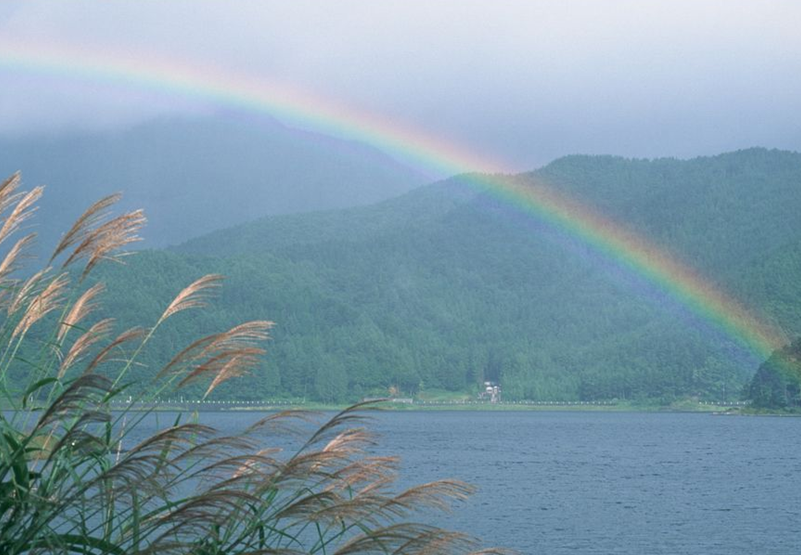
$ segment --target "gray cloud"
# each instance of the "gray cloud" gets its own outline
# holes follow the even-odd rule
[[[362,0],[323,2],[308,0],[278,1],[148,0],[131,2],[91,0],[71,1],[6,2],[0,12],[0,36],[28,41],[61,41],[98,49],[112,48],[141,56],[163,56],[219,66],[301,86],[321,95],[416,126],[435,136],[508,161],[509,169],[527,169],[567,153],[611,153],[632,156],[690,156],[755,145],[801,150],[801,36],[797,32],[801,3],[789,1],[616,1],[578,0],[550,1],[427,1],[381,2]],[[125,124],[170,112],[195,113],[214,108],[194,101],[95,83],[85,83],[0,69],[0,125],[5,133]]]

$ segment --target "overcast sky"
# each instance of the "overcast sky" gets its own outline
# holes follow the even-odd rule
[[[642,157],[712,154],[755,145],[801,151],[801,1],[689,0],[548,0],[502,1],[253,0],[20,1],[4,0],[0,4],[0,39],[32,44],[43,41],[125,52],[144,57],[170,57],[188,63],[210,64],[298,86],[315,94],[417,127],[434,136],[504,161],[509,170],[527,170],[570,153],[605,153]],[[115,127],[170,113],[213,114],[216,106],[144,90],[14,70],[0,66],[0,130],[6,135],[23,132],[46,133],[81,127]]]

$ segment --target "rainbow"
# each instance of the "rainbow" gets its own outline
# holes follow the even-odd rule
[[[592,209],[540,183],[532,186],[502,172],[500,163],[392,120],[323,98],[284,83],[278,83],[216,67],[206,67],[163,58],[60,45],[29,44],[0,40],[0,69],[17,73],[29,73],[137,87],[277,117],[288,123],[365,142],[435,173],[450,175],[474,172],[464,178],[473,186],[580,240],[625,268],[645,278],[761,359],[787,342],[784,334],[687,266],[652,243]]]

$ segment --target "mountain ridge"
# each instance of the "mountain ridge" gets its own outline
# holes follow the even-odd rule
[[[0,137],[0,171],[9,174],[21,168],[26,185],[46,184],[49,188],[41,203],[40,230],[42,247],[54,244],[60,233],[91,203],[115,190],[123,190],[122,209],[144,208],[150,220],[147,246],[157,247],[177,243],[213,230],[254,219],[265,214],[285,213],[368,204],[397,195],[424,183],[427,178],[367,145],[288,128],[269,118],[256,123],[232,118],[172,119],[154,120],[121,130],[76,133],[54,136]]]
[[[106,269],[109,285],[138,291],[136,306],[116,303],[110,312],[127,322],[160,313],[176,287],[212,271],[230,276],[219,303],[208,313],[198,313],[167,334],[169,344],[176,345],[184,335],[202,333],[234,322],[234,318],[269,318],[279,322],[262,379],[252,380],[246,390],[221,389],[221,395],[284,395],[332,400],[356,399],[365,394],[380,394],[391,386],[410,395],[428,388],[473,392],[484,379],[500,381],[508,399],[561,400],[636,399],[733,399],[760,363],[752,352],[643,276],[630,271],[563,230],[548,226],[493,196],[473,190],[458,177],[422,187],[374,205],[337,211],[268,217],[231,229],[214,232],[165,251],[140,253],[126,267]],[[801,227],[791,220],[801,206],[801,155],[756,150],[697,161],[673,161],[651,165],[614,158],[602,158],[590,184],[582,179],[592,159],[564,161],[536,179],[557,175],[552,185],[615,206],[616,216],[650,241],[696,266],[716,284],[746,302],[753,301],[791,334],[801,332],[801,320],[787,316],[801,310],[801,290],[788,275],[766,275],[778,268],[795,268],[793,243],[801,243]],[[672,186],[682,194],[673,197],[659,193]],[[784,160],[789,167],[773,167],[772,158]]]

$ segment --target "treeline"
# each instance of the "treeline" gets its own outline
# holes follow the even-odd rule
[[[782,409],[801,410],[801,337],[789,345],[774,352],[770,358],[761,365],[746,389],[745,395],[752,403],[754,407],[762,409]]]
[[[433,389],[476,393],[484,380],[500,381],[506,399],[559,400],[627,399],[648,401],[690,397],[736,400],[761,361],[648,282],[619,267],[577,241],[492,198],[473,192],[456,178],[367,208],[270,218],[202,237],[173,250],[144,252],[130,258],[126,266],[108,268],[102,277],[110,284],[105,305],[121,324],[152,322],[181,286],[208,272],[228,276],[220,297],[206,311],[181,315],[162,332],[141,373],[153,372],[190,338],[249,318],[276,321],[267,366],[251,379],[219,389],[223,397],[249,399],[283,396],[338,402],[387,393],[392,388],[405,396]],[[776,319],[791,332],[800,330],[801,291],[792,274],[801,260],[793,246],[801,244],[801,187],[801,155],[759,149],[688,161],[667,160],[645,161],[606,157],[568,157],[526,177],[544,179],[627,223]]]

